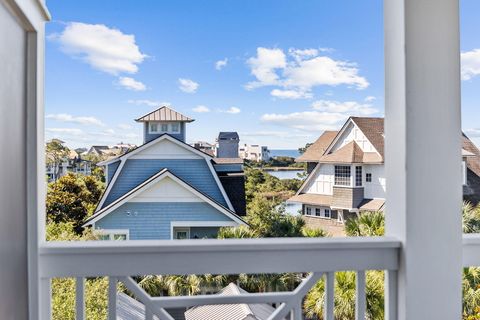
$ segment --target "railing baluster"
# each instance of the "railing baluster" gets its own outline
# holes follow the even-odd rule
[[[116,314],[117,308],[117,278],[115,277],[109,277],[108,296],[108,320],[116,320],[117,318]]]
[[[385,320],[396,320],[398,311],[397,306],[398,301],[397,294],[397,271],[391,270],[386,270],[385,273]]]
[[[145,320],[153,320],[153,314],[151,310],[149,309],[151,308],[145,307]]]
[[[355,319],[358,320],[365,320],[366,308],[366,286],[365,271],[357,271],[356,274],[356,310]]]
[[[85,279],[82,277],[77,277],[76,280],[76,303],[75,307],[76,313],[76,320],[84,320],[85,318],[85,308],[84,289]]]
[[[302,310],[302,300],[299,300],[296,307],[292,310],[293,319],[296,320],[301,320],[303,319]]]
[[[327,320],[334,320],[334,299],[335,273],[333,272],[327,272],[325,278],[325,298],[324,319]]]
[[[51,318],[51,294],[52,296],[51,287],[51,279],[47,278],[42,278],[40,281],[40,320],[50,320]]]

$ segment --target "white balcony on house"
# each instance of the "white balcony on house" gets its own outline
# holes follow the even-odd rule
[[[480,266],[480,235],[462,236],[460,215],[462,194],[461,151],[459,21],[458,0],[385,0],[385,44],[386,158],[387,190],[386,237],[374,238],[147,241],[62,243],[46,243],[44,235],[44,111],[43,102],[44,24],[49,18],[44,2],[39,0],[0,0],[0,109],[10,117],[0,125],[0,141],[3,146],[9,145],[9,157],[1,157],[0,171],[0,319],[46,320],[51,318],[51,278],[75,277],[77,281],[76,302],[76,319],[85,319],[84,310],[83,279],[87,277],[106,276],[110,278],[109,319],[116,319],[116,282],[122,282],[146,308],[145,319],[173,319],[166,310],[173,307],[217,304],[268,303],[277,306],[268,319],[302,319],[301,302],[310,287],[323,276],[326,280],[325,319],[332,320],[334,312],[334,272],[350,269],[357,272],[356,319],[365,319],[365,272],[369,270],[386,270],[385,319],[459,319],[461,315],[461,271],[463,266]],[[246,294],[227,296],[150,297],[129,277],[148,274],[197,274],[278,273],[295,272],[309,274],[293,292]]]

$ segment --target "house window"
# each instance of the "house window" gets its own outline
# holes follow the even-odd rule
[[[99,240],[112,240],[121,241],[128,240],[129,238],[129,231],[127,230],[98,230],[97,232],[98,234]]]
[[[190,228],[175,228],[174,233],[174,239],[182,240],[185,239],[189,239],[190,237]]]
[[[356,166],[355,169],[355,186],[359,187],[362,186],[362,166]]]
[[[349,166],[335,166],[335,185],[340,186],[350,186],[351,184],[351,167]]]
[[[154,133],[158,132],[158,124],[156,123],[150,123],[149,127],[150,129],[150,133]]]
[[[321,216],[321,209],[319,208],[315,208],[315,215],[317,216]]]
[[[168,132],[168,124],[162,124],[161,127],[161,132]]]
[[[306,215],[312,215],[312,208],[310,207],[306,207]]]
[[[366,173],[366,182],[372,182],[372,174],[370,173]]]
[[[180,131],[180,127],[178,123],[172,123],[171,125],[171,129],[172,133],[179,133]]]
[[[331,218],[331,213],[330,209],[325,209],[324,212],[324,216],[327,218]]]

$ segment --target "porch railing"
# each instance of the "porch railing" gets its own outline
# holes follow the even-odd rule
[[[154,314],[160,319],[173,319],[165,309],[170,308],[218,304],[259,303],[275,304],[277,307],[269,319],[283,319],[289,315],[293,319],[302,319],[302,300],[314,284],[323,277],[326,281],[325,308],[325,319],[332,320],[334,312],[334,276],[336,271],[357,271],[356,284],[357,288],[356,307],[357,319],[365,319],[366,306],[365,283],[365,270],[385,270],[387,279],[386,292],[386,311],[389,319],[395,319],[396,275],[400,243],[392,238],[340,238],[336,239],[280,238],[273,239],[146,241],[112,242],[103,241],[81,242],[57,242],[47,243],[40,248],[40,272],[43,293],[49,296],[43,298],[43,318],[50,319],[50,278],[73,277],[77,279],[76,300],[76,319],[84,319],[84,277],[109,276],[109,319],[116,319],[116,289],[117,281],[122,282],[137,299],[145,305],[145,319],[152,319]],[[205,295],[174,297],[150,297],[130,276],[154,274],[198,274],[283,273],[288,272],[309,274],[293,291],[285,292],[242,294],[237,296]]]

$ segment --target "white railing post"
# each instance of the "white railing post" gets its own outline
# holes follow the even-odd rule
[[[324,319],[327,320],[334,320],[334,297],[335,277],[335,273],[333,272],[329,272],[325,274],[325,280],[324,288],[325,296]]]
[[[41,278],[39,282],[40,282],[39,289],[39,319],[42,320],[50,320],[51,318],[51,297],[52,293],[51,288],[51,279],[45,278]]]
[[[365,320],[366,308],[366,286],[365,271],[357,271],[356,274],[356,306],[355,313],[356,311],[355,318],[357,320]]]
[[[398,291],[397,282],[397,271],[387,270],[385,272],[385,312],[385,320],[397,320],[397,289]]]
[[[461,207],[462,193],[461,160],[460,75],[459,24],[459,0],[385,0],[385,103],[385,157],[387,187],[386,224],[386,235],[398,238],[401,242],[397,301],[388,304],[397,303],[398,319],[461,319]]]
[[[108,320],[116,320],[117,318],[116,314],[117,312],[117,278],[115,277],[109,277],[108,294]]]
[[[75,307],[76,313],[76,320],[84,320],[85,318],[85,308],[84,289],[85,279],[82,277],[77,277],[76,280],[76,303]]]

